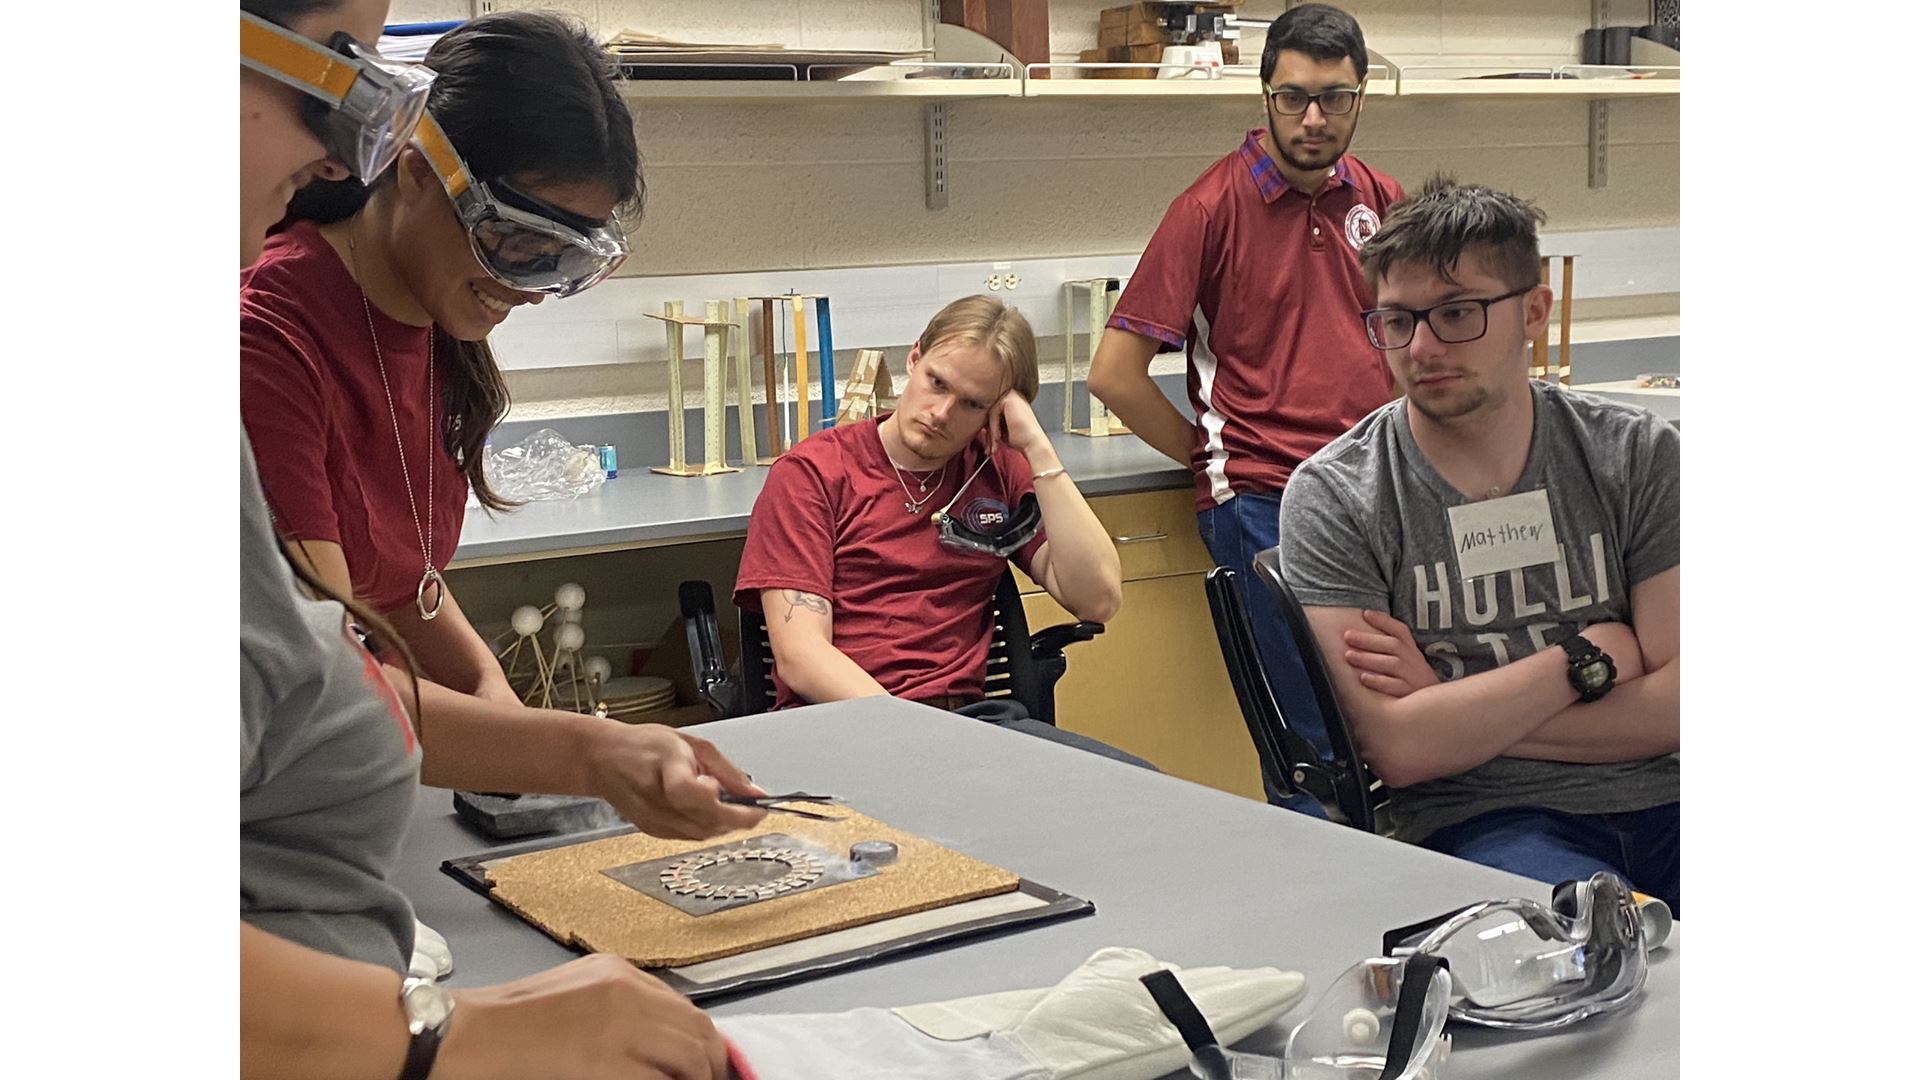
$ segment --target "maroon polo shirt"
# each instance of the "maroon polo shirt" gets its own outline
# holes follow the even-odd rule
[[[1259,143],[1264,129],[1254,129],[1239,148],[1214,164],[1171,204],[1106,325],[1185,348],[1189,358],[1187,386],[1199,427],[1191,458],[1199,511],[1216,506],[1240,491],[1279,491],[1298,464],[1394,395],[1391,372],[1366,337],[1358,314],[1375,303],[1356,253],[1404,191],[1397,182],[1347,154],[1336,163],[1333,177],[1311,198],[1288,185]]]
[[[392,414],[375,356],[362,294],[342,261],[311,223],[300,223],[269,239],[259,260],[241,276],[241,415],[256,456],[260,478],[278,530],[286,538],[337,542],[343,549],[355,595],[383,614],[413,603],[425,565],[420,538],[432,514],[432,562],[443,570],[460,540],[469,485],[440,438],[441,410],[428,396],[429,328],[403,325],[372,306],[371,317],[392,393]],[[411,501],[403,475],[396,423],[414,488]],[[428,468],[432,471],[432,505],[428,504]],[[435,380],[436,394],[446,385],[443,374]]]
[[[919,514],[908,513],[905,494],[877,432],[882,417],[827,429],[802,441],[773,465],[752,511],[734,594],[737,607],[762,611],[760,589],[794,589],[821,596],[832,605],[833,644],[894,696],[914,700],[946,696],[979,698],[991,636],[991,604],[1007,560],[981,554],[955,552],[941,546],[932,516],[965,486],[950,512],[979,528],[1033,489],[1030,466],[1022,455],[1002,445],[985,468],[968,483],[986,452],[982,435],[953,458]],[[1047,539],[1044,528],[1012,557],[1024,572]],[[777,709],[806,704],[776,673]],[[765,613],[770,621],[784,616],[783,607]],[[918,482],[909,475],[915,500],[922,497]]]

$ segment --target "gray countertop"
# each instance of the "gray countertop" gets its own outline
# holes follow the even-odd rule
[[[512,512],[492,516],[469,507],[453,565],[503,561],[590,550],[606,550],[745,535],[750,512],[765,481],[767,469],[759,466],[712,477],[686,478],[662,475],[641,467],[626,470],[591,493],[572,500],[532,502]],[[1190,486],[1192,474],[1132,435],[1095,438],[1053,434],[1054,447],[1082,492],[1088,496]]]
[[[1274,966],[1306,974],[1308,998],[1250,1044],[1275,1052],[1284,1028],[1301,1022],[1330,981],[1356,961],[1378,953],[1381,932],[1482,898],[1510,896],[1550,897],[1549,886],[896,699],[872,698],[706,724],[696,729],[772,790],[795,788],[831,792],[882,821],[1095,903],[1096,914],[880,963],[718,1003],[714,1014],[821,1012],[901,1005],[1054,984],[1103,946],[1129,946],[1179,966]],[[1635,1010],[1545,1037],[1460,1031],[1442,1075],[1450,1079],[1564,1077],[1655,1079],[1679,1075],[1679,932],[1677,926],[1668,946],[1655,954],[1644,999]],[[454,816],[447,791],[424,789],[394,877],[426,923],[448,937],[455,960],[454,985],[487,985],[544,970],[575,954],[438,871],[441,860],[480,853],[493,845]]]
[[[515,561],[588,551],[641,547],[745,535],[749,515],[765,480],[767,469],[755,466],[733,473],[697,478],[666,476],[642,466],[622,469],[620,476],[585,496],[570,500],[532,502],[510,513],[491,515],[470,506],[452,565]],[[1096,438],[1050,433],[1056,450],[1084,495],[1091,496],[1190,486],[1192,474],[1132,435]],[[1643,391],[1621,383],[1574,387],[1648,409],[1676,423],[1679,417],[1678,391]]]

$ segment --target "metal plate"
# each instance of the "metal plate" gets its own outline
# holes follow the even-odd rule
[[[701,916],[876,875],[881,868],[863,860],[858,861],[812,842],[781,834],[769,834],[677,855],[605,869],[600,873],[691,915]]]

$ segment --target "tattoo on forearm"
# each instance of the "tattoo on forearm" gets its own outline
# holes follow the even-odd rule
[[[790,605],[784,619],[785,622],[791,622],[796,608],[803,607],[819,615],[826,616],[832,614],[829,604],[820,596],[790,589],[785,591],[785,597]]]

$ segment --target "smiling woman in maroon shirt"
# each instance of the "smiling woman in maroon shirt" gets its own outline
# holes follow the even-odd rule
[[[426,62],[438,73],[417,142],[368,190],[350,182],[294,205],[295,223],[271,239],[242,284],[242,408],[278,529],[323,581],[355,595],[395,623],[430,678],[445,688],[502,702],[516,701],[499,665],[439,576],[458,544],[469,488],[490,508],[508,507],[487,485],[479,450],[508,403],[505,385],[485,338],[515,307],[593,284],[624,257],[623,226],[637,216],[643,191],[631,120],[596,45],[564,21],[525,12],[469,22],[439,39]],[[436,165],[434,134],[442,134],[465,174]],[[324,203],[345,197],[354,212],[327,214]]]

